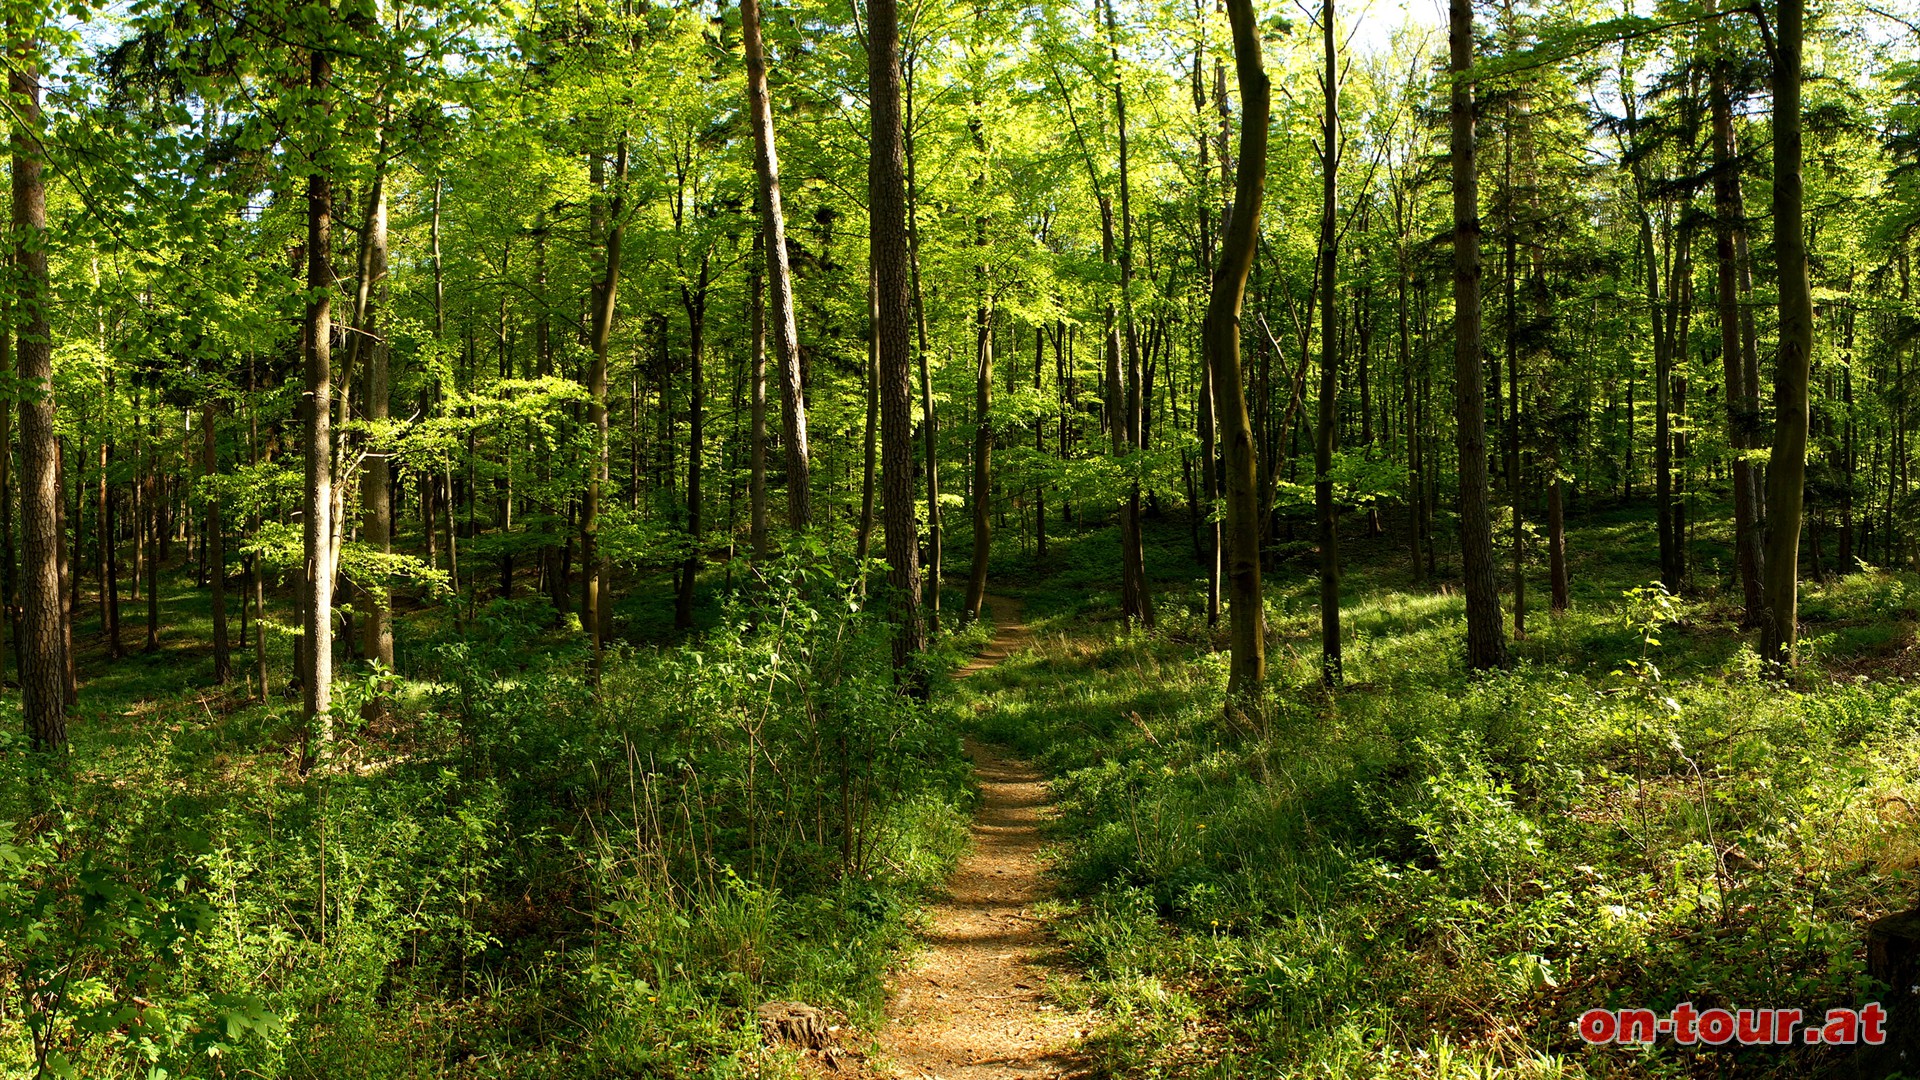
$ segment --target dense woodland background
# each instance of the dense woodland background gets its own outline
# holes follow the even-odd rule
[[[1590,1005],[1853,1005],[1882,995],[1861,943],[1869,920],[1913,905],[1920,854],[1920,493],[1914,479],[1920,328],[1920,13],[1851,0],[1667,1],[1645,8],[1455,0],[1445,15],[1266,1],[491,3],[463,0],[150,0],[99,9],[10,0],[5,13],[10,186],[0,486],[6,723],[0,725],[0,1074],[40,1077],[784,1076],[809,1065],[760,1043],[753,1006],[801,999],[871,1030],[916,914],[964,846],[972,795],[962,733],[1006,741],[1056,776],[1061,1002],[1094,1008],[1088,1068],[1109,1076],[1796,1076],[1852,1066],[1829,1049],[1584,1048],[1569,1023]],[[962,687],[948,673],[987,638],[989,593],[1023,601],[1036,645]]]

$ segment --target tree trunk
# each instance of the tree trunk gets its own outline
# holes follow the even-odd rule
[[[205,541],[212,608],[214,677],[216,683],[223,685],[232,679],[231,654],[227,619],[226,572],[222,510],[217,490],[211,483],[218,475],[218,460],[215,421],[217,411],[211,399],[201,405],[203,473],[209,479]]]
[[[1120,235],[1119,255],[1122,303],[1121,312],[1125,349],[1125,369],[1121,374],[1124,391],[1122,395],[1124,441],[1129,451],[1144,449],[1144,376],[1132,294],[1134,271],[1130,185],[1130,149],[1125,96],[1118,47],[1117,19],[1113,0],[1104,0],[1110,59],[1113,66],[1113,92],[1117,133]],[[1141,528],[1141,491],[1137,479],[1129,483],[1126,507],[1122,515],[1124,575],[1131,584],[1127,616],[1150,628],[1156,620],[1144,566],[1144,546]]]
[[[331,297],[333,285],[331,266],[332,184],[323,158],[329,151],[331,56],[319,47],[311,52],[309,89],[320,111],[308,178],[307,297],[304,407],[306,428],[305,451],[304,583],[303,711],[309,738],[324,746],[331,739],[332,617],[333,570],[332,561],[333,456],[332,433]],[[303,751],[303,765],[315,760],[311,745]]]
[[[8,78],[17,113],[13,146],[12,192],[13,256],[16,272],[17,373],[22,385],[19,414],[22,536],[20,677],[26,732],[34,750],[64,755],[67,747],[66,705],[62,679],[65,666],[59,570],[58,489],[49,314],[48,260],[44,240],[46,225],[43,148],[34,133],[40,118],[40,59],[36,32],[26,32],[16,23],[10,27],[16,39],[27,38],[15,50]]]
[[[1467,624],[1467,664],[1475,670],[1506,666],[1507,655],[1494,570],[1489,503],[1485,423],[1485,389],[1481,358],[1481,264],[1473,92],[1473,85],[1466,77],[1474,58],[1471,0],[1449,0],[1450,90],[1450,151],[1453,188],[1453,273],[1455,300],[1456,437],[1460,480],[1460,531]]]
[[[878,321],[875,302],[877,297],[873,283],[870,279],[868,293],[869,322],[867,337],[868,351],[865,381],[865,411],[863,435],[863,476],[861,492],[861,507],[856,538],[856,564],[864,565],[869,555],[875,502],[876,461],[878,446],[878,390],[877,337]]]
[[[1339,368],[1337,271],[1338,261],[1337,183],[1340,154],[1338,108],[1339,75],[1334,32],[1334,0],[1323,0],[1321,14],[1324,60],[1322,76],[1323,112],[1321,129],[1322,201],[1319,246],[1322,315],[1321,371],[1315,451],[1315,503],[1319,565],[1319,600],[1322,646],[1321,681],[1329,688],[1340,685],[1343,677],[1340,614],[1340,568],[1338,544],[1338,517],[1331,474],[1338,429]]]
[[[694,601],[702,555],[703,512],[702,467],[705,449],[704,319],[709,281],[709,260],[703,257],[697,284],[691,288],[681,286],[683,305],[688,314],[690,330],[689,363],[690,390],[689,401],[689,446],[686,494],[687,552],[682,564],[680,586],[676,599],[675,618],[676,630],[691,630],[694,625]]]
[[[762,221],[754,236],[754,252],[748,269],[749,281],[751,372],[750,377],[750,469],[749,492],[750,541],[755,562],[764,562],[769,556],[766,500],[767,412],[766,345],[763,257],[765,238],[764,208],[761,207]]]
[[[991,498],[991,457],[993,438],[991,415],[994,348],[991,307],[983,290],[975,315],[975,429],[969,498],[973,531],[971,566],[962,618],[963,622],[970,623],[978,618],[984,601],[991,550],[990,502]],[[977,243],[984,246],[986,239],[983,222],[979,228]],[[985,268],[983,263],[977,270],[984,291]]]
[[[1233,211],[1223,233],[1219,263],[1214,270],[1204,332],[1225,461],[1230,637],[1229,696],[1244,699],[1257,714],[1265,691],[1265,629],[1260,570],[1260,516],[1252,428],[1247,408],[1240,356],[1240,318],[1247,278],[1255,257],[1266,170],[1271,95],[1252,0],[1225,0],[1232,36],[1237,78],[1242,100],[1240,150]]]
[[[906,207],[897,0],[873,0],[869,7],[868,65],[871,126],[869,184],[871,267],[875,278],[882,443],[883,514],[893,614],[897,627],[892,658],[906,689],[922,697],[926,691],[925,675],[908,669],[913,657],[925,648],[925,633],[920,613],[922,583],[918,563],[918,541],[915,523],[912,430],[911,322],[912,305]]]
[[[110,659],[121,659],[125,652],[121,639],[119,606],[117,535],[115,518],[116,502],[114,487],[109,479],[114,460],[114,439],[109,437],[103,439],[99,450],[100,470],[96,518],[98,557],[100,561],[101,599],[101,620]],[[115,395],[113,373],[108,371],[105,398],[110,408]]]
[[[592,352],[587,381],[589,397],[588,417],[595,433],[595,458],[589,467],[589,476],[582,502],[581,525],[582,559],[585,600],[583,617],[592,645],[590,680],[597,686],[601,661],[610,624],[609,567],[598,549],[598,536],[610,465],[607,357],[621,271],[624,191],[628,168],[628,141],[623,131],[616,156],[613,197],[610,201],[601,274],[592,291],[592,318],[589,344]]]
[[[368,360],[363,414],[381,439],[378,428],[390,419],[390,349],[379,333],[379,309],[388,268],[387,206],[384,177],[376,175],[364,242],[369,254],[363,262],[367,278],[360,288],[365,298],[359,317],[358,351],[365,350]],[[361,476],[362,541],[383,555],[392,551],[393,518],[390,456],[378,446],[363,460]],[[364,654],[368,660],[390,670],[395,666],[394,643],[390,598],[384,589],[369,596],[362,628]],[[384,697],[371,700],[362,714],[370,721],[383,718],[387,707]]]
[[[1776,259],[1779,270],[1779,347],[1775,377],[1775,432],[1767,479],[1767,535],[1765,552],[1761,657],[1766,664],[1783,673],[1797,665],[1797,575],[1809,420],[1809,377],[1813,330],[1813,313],[1804,229],[1803,206],[1801,92],[1804,0],[1779,0],[1776,56],[1773,72],[1773,124],[1775,168],[1773,202]]]
[[[1730,65],[1723,36],[1715,36],[1719,49],[1713,59],[1709,84],[1715,209],[1716,299],[1720,326],[1725,404],[1732,461],[1737,570],[1743,594],[1745,626],[1758,626],[1763,606],[1761,593],[1762,539],[1758,516],[1760,470],[1745,456],[1758,442],[1757,388],[1747,385],[1739,286],[1739,242],[1746,225],[1732,119],[1729,85]]]
[[[742,36],[748,75],[748,100],[755,155],[754,160],[766,239],[767,277],[771,292],[773,344],[781,380],[783,433],[789,526],[804,531],[811,523],[809,454],[807,425],[779,171],[761,31],[759,0],[741,0]]]

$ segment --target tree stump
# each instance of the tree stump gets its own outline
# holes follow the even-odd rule
[[[763,1038],[770,1044],[786,1043],[810,1050],[824,1051],[830,1048],[835,1039],[827,1014],[818,1008],[797,1002],[766,1002],[755,1009]]]
[[[1920,909],[1890,914],[1867,925],[1865,939],[1869,974],[1890,987],[1882,1003],[1887,1012],[1886,1042],[1879,1046],[1859,1046],[1834,1071],[1834,1075],[1874,1080],[1899,1073],[1911,1074],[1920,1044],[1920,968]]]
[[[1911,997],[1920,987],[1920,909],[1885,916],[1869,924],[1866,933],[1867,958],[1870,975],[1890,986],[1890,997],[1897,1000]]]

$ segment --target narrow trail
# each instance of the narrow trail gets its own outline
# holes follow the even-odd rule
[[[1075,1045],[1091,1024],[1085,1015],[1062,1010],[1044,1000],[1052,938],[1029,908],[1052,891],[1040,862],[1041,824],[1049,811],[1045,781],[1036,768],[994,746],[969,739],[966,747],[979,777],[983,799],[972,828],[973,847],[951,878],[948,896],[930,908],[930,926],[921,936],[928,950],[895,979],[886,1024],[878,1036],[882,1060],[892,1067],[879,1073],[904,1080],[999,1080],[1066,1077],[1077,1074]],[[1016,599],[988,596],[997,632],[991,643],[955,676],[963,679],[996,666],[1031,640]]]

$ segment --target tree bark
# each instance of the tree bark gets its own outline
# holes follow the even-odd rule
[[[1247,408],[1240,354],[1242,304],[1259,237],[1258,229],[1267,165],[1270,94],[1252,0],[1225,0],[1232,36],[1237,79],[1242,100],[1240,147],[1233,211],[1224,231],[1219,262],[1214,270],[1204,333],[1225,462],[1226,516],[1230,634],[1229,696],[1245,700],[1257,714],[1265,691],[1265,629],[1260,570],[1260,517],[1252,428]]]
[[[1715,211],[1716,296],[1720,332],[1729,444],[1731,449],[1736,538],[1736,563],[1744,604],[1743,622],[1749,627],[1758,626],[1764,606],[1761,593],[1763,556],[1758,516],[1760,472],[1746,455],[1757,446],[1758,420],[1757,387],[1748,386],[1739,291],[1740,242],[1745,230],[1744,207],[1730,101],[1730,59],[1726,56],[1724,37],[1717,34],[1709,84]]]
[[[702,468],[705,451],[705,390],[704,367],[705,313],[709,280],[709,260],[703,256],[697,285],[681,287],[683,305],[688,314],[690,330],[689,363],[690,390],[689,399],[689,451],[687,464],[686,497],[687,552],[682,564],[680,586],[676,597],[675,620],[676,630],[691,630],[694,625],[694,601],[702,555],[703,511]]]
[[[623,211],[628,162],[627,137],[622,132],[616,158],[613,197],[610,201],[601,274],[592,291],[591,356],[587,379],[589,397],[588,416],[595,433],[595,459],[590,465],[581,514],[582,565],[585,599],[583,617],[592,645],[591,681],[597,686],[601,661],[610,624],[609,574],[606,561],[599,551],[599,529],[610,465],[607,358],[621,270],[621,246],[624,232]]]
[[[882,443],[883,513],[893,616],[897,626],[892,657],[906,690],[923,697],[927,689],[924,675],[909,668],[912,658],[925,648],[925,633],[920,612],[922,583],[918,564],[918,540],[915,521],[912,433],[911,329],[912,305],[905,191],[900,55],[897,0],[873,0],[869,7],[868,71],[871,107],[869,190],[872,272],[875,278]]]
[[[1321,131],[1322,205],[1319,245],[1322,317],[1321,372],[1315,440],[1315,502],[1319,563],[1319,599],[1322,647],[1321,675],[1323,684],[1331,689],[1342,682],[1338,516],[1331,473],[1338,429],[1339,368],[1337,271],[1338,261],[1337,185],[1341,138],[1338,116],[1339,75],[1333,23],[1335,15],[1335,0],[1323,0],[1321,14],[1324,60],[1322,76],[1323,112]]]
[[[376,430],[390,419],[390,350],[379,333],[381,291],[385,288],[388,255],[387,206],[384,177],[376,175],[364,242],[369,254],[363,262],[366,278],[360,290],[365,298],[359,317],[358,351],[365,350],[368,358],[363,416]],[[391,553],[393,520],[390,457],[378,446],[366,455],[361,474],[362,541],[379,553]],[[394,644],[390,598],[384,590],[369,597],[362,629],[362,646],[366,659],[390,670],[395,666]],[[369,702],[364,716],[370,721],[383,717],[387,708],[384,697]]]
[[[201,405],[203,472],[209,481],[206,517],[205,547],[212,606],[214,677],[216,683],[223,685],[232,679],[231,653],[227,613],[226,574],[222,509],[217,490],[211,483],[218,475],[218,457],[215,424],[218,409],[210,398]]]
[[[306,310],[304,407],[306,428],[305,450],[304,585],[303,711],[308,737],[323,746],[331,740],[332,606],[334,575],[332,561],[333,458],[332,431],[331,296],[333,288],[331,242],[332,186],[325,158],[329,151],[332,61],[324,47],[311,52],[308,90],[320,115],[308,177],[307,238],[308,301]],[[303,764],[311,764],[315,756],[311,744],[303,752]]]
[[[1773,74],[1773,124],[1775,169],[1773,196],[1776,259],[1779,270],[1779,345],[1775,375],[1775,431],[1767,478],[1767,524],[1763,597],[1765,604],[1760,653],[1764,663],[1784,674],[1797,665],[1797,607],[1798,553],[1802,518],[1809,418],[1809,378],[1813,331],[1813,312],[1804,228],[1803,147],[1801,100],[1804,0],[1779,0],[1776,55]]]
[[[870,280],[868,292],[869,323],[867,337],[868,351],[865,378],[865,409],[862,452],[863,474],[861,493],[861,507],[856,537],[856,564],[864,565],[868,557],[874,517],[876,471],[878,444],[878,363],[876,293],[874,285]]]
[[[12,196],[13,254],[16,270],[15,321],[17,329],[16,363],[20,386],[21,562],[20,676],[26,732],[34,750],[62,755],[67,749],[66,708],[63,679],[65,664],[59,572],[58,488],[50,329],[47,308],[49,296],[43,149],[37,137],[40,115],[40,61],[37,33],[15,24],[10,27],[17,40],[27,37],[15,50],[8,77],[17,115],[13,143]]]
[[[1449,0],[1450,92],[1450,152],[1453,189],[1453,279],[1455,298],[1455,410],[1460,482],[1460,530],[1467,623],[1467,664],[1474,671],[1505,666],[1508,660],[1495,577],[1490,518],[1485,415],[1485,392],[1481,350],[1481,262],[1473,87],[1467,76],[1474,59],[1472,0]]]
[[[774,350],[781,383],[783,436],[789,526],[802,531],[811,524],[809,452],[805,406],[783,206],[762,36],[759,0],[741,0],[742,34],[748,77],[748,99],[764,233]]]
[[[754,562],[764,562],[769,556],[766,497],[767,422],[766,336],[763,267],[765,236],[765,210],[761,207],[761,227],[755,231],[753,257],[749,265],[750,341],[751,356],[750,391],[750,467],[749,494],[750,539]]]

